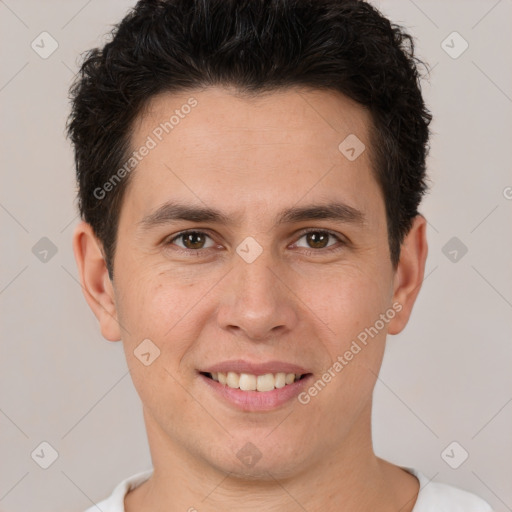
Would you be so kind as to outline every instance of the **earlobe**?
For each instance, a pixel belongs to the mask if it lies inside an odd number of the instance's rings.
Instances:
[[[401,247],[400,259],[395,273],[394,284],[393,303],[397,303],[401,305],[401,311],[389,324],[388,334],[397,334],[404,329],[409,319],[412,309],[420,290],[424,277],[425,264],[428,252],[428,248],[426,236],[426,220],[422,215],[418,215],[414,219],[412,226],[409,232],[406,236]]]
[[[88,223],[81,221],[75,229],[73,237],[73,249],[78,269],[81,286],[86,300],[99,322],[102,334],[108,341],[118,341],[122,338],[118,321],[113,287],[109,277],[104,257],[101,248],[101,244]]]

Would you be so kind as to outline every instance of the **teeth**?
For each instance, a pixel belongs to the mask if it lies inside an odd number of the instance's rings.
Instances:
[[[286,384],[286,374],[284,373],[277,373],[275,376],[275,383],[274,381],[275,388],[279,388],[277,389],[284,387]]]
[[[240,374],[239,381],[239,386],[238,386],[241,390],[248,391],[252,391],[256,390],[257,382],[258,378],[256,376],[248,374]]]
[[[301,374],[287,373],[281,372],[274,374],[267,374],[258,376],[244,373],[240,374],[233,372],[216,372],[210,374],[213,380],[217,381],[221,384],[226,385],[231,388],[238,389],[245,391],[258,391],[263,392],[281,388],[294,382],[300,379]]]
[[[275,389],[275,376],[272,374],[264,374],[266,375],[261,375],[257,377],[257,391],[265,392],[266,391],[270,391],[274,389]]]
[[[227,379],[226,383],[229,387],[234,388],[239,388],[240,375],[233,372],[228,372],[227,375]]]

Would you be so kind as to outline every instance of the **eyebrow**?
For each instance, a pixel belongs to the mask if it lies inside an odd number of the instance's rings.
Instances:
[[[141,229],[146,230],[180,220],[199,223],[206,222],[229,225],[236,223],[239,219],[230,217],[215,209],[207,207],[192,206],[174,202],[166,202],[155,211],[145,216],[138,224]],[[313,220],[330,220],[361,225],[365,223],[365,216],[363,212],[346,204],[338,202],[333,202],[328,204],[316,205],[310,205],[302,207],[293,207],[283,210],[277,217],[275,225]]]

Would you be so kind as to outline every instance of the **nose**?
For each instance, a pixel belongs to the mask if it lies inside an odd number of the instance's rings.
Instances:
[[[252,341],[267,341],[294,329],[298,322],[297,300],[284,278],[284,271],[280,267],[279,262],[274,261],[269,250],[264,251],[254,262],[248,263],[236,255],[233,270],[229,273],[228,278],[224,285],[217,314],[217,320],[220,327],[238,336],[242,336]]]

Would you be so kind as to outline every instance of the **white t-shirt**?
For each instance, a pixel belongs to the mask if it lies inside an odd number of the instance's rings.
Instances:
[[[492,512],[490,505],[482,499],[474,494],[446,484],[429,481],[427,477],[415,469],[403,467],[403,469],[411,473],[419,480],[420,488],[413,512]],[[147,480],[153,474],[153,469],[136,474],[124,480],[116,486],[110,497],[89,508],[84,512],[98,512],[98,508],[103,512],[125,512],[124,501],[126,494]]]

